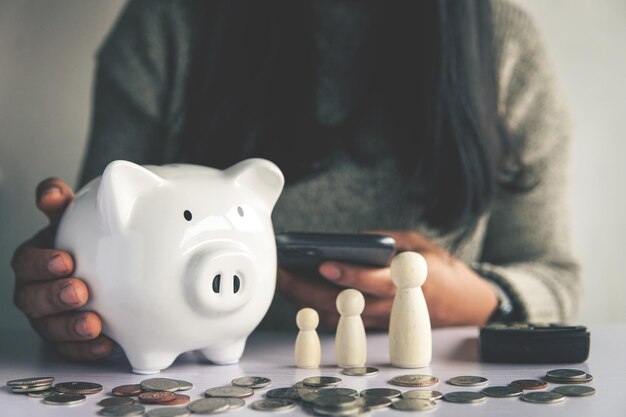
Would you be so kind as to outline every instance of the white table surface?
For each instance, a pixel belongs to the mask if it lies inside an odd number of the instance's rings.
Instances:
[[[231,379],[246,375],[266,376],[272,379],[272,388],[289,386],[309,376],[321,375],[338,376],[344,380],[340,386],[361,390],[374,387],[403,388],[394,387],[386,382],[393,376],[411,373],[422,373],[437,376],[440,381],[433,389],[443,392],[481,389],[455,387],[444,382],[451,377],[461,375],[479,375],[489,379],[489,385],[504,385],[516,379],[541,377],[550,369],[568,367],[585,370],[595,377],[589,385],[595,387],[598,392],[592,397],[568,398],[562,403],[547,405],[526,403],[517,398],[507,399],[489,398],[482,404],[452,404],[439,400],[436,409],[419,414],[444,416],[626,416],[626,325],[591,326],[592,349],[589,360],[584,364],[510,365],[480,363],[477,358],[477,328],[452,328],[435,330],[433,336],[433,360],[430,367],[413,370],[392,368],[388,363],[387,334],[368,334],[368,365],[381,368],[380,375],[369,377],[354,377],[342,375],[334,365],[334,345],[332,336],[322,336],[322,368],[317,370],[295,369],[293,357],[294,334],[254,334],[239,365],[220,366],[199,363],[193,354],[182,355],[169,369],[162,372],[160,376],[191,381],[194,385],[193,390],[185,392],[192,400],[202,398],[205,390],[211,387],[230,384]],[[138,383],[146,376],[132,374],[126,361],[121,357],[94,364],[69,363],[49,352],[31,332],[3,331],[0,345],[0,417],[39,416],[93,416],[101,408],[96,404],[117,385]],[[55,376],[56,382],[71,381],[88,381],[104,385],[103,392],[86,397],[88,402],[75,406],[55,406],[43,404],[41,400],[11,393],[5,384],[8,380],[34,376]],[[246,399],[247,407],[227,413],[239,416],[265,416],[273,414],[254,411],[248,407],[251,402],[262,397],[267,388]],[[373,416],[387,417],[409,415],[399,411],[389,409],[371,412]],[[307,415],[300,407],[282,414],[293,416]],[[157,406],[147,406],[148,410]]]

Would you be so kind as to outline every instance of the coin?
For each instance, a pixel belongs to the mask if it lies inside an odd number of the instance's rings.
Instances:
[[[548,404],[557,403],[563,401],[565,398],[565,396],[557,392],[541,391],[543,392],[531,392],[523,394],[521,398],[522,400],[533,403]]]
[[[162,408],[158,408],[150,410],[146,413],[146,417],[186,417],[190,415],[190,411],[188,409],[179,407],[166,407]]]
[[[468,391],[458,391],[454,392],[451,392],[444,394],[443,399],[449,402],[456,403],[477,403],[484,402],[486,398],[485,395],[480,392]]]
[[[237,409],[242,407],[245,405],[245,401],[240,398],[231,397],[227,398],[223,398],[229,403],[229,410],[232,410]]]
[[[228,397],[245,398],[253,395],[254,392],[251,388],[243,387],[223,386],[221,387],[216,387],[208,389],[204,392],[206,397]]]
[[[48,396],[43,399],[44,403],[54,405],[73,405],[82,403],[86,401],[86,396],[81,394],[53,394]]]
[[[401,394],[404,399],[427,399],[434,400],[442,398],[443,394],[439,391],[429,390],[410,390]]]
[[[402,394],[401,391],[395,389],[381,388],[371,388],[373,389],[368,389],[361,391],[360,395],[364,397],[381,397],[390,399],[398,397]]]
[[[367,409],[372,409],[372,410],[385,408],[390,406],[392,404],[392,400],[388,398],[382,397],[363,397],[358,399],[362,406]]]
[[[303,401],[307,403],[311,403],[315,401],[319,396],[318,394],[319,390],[309,390],[305,388],[299,388],[298,391],[299,398]]]
[[[144,403],[151,404],[158,404],[171,401],[175,399],[175,394],[171,392],[163,391],[148,391],[143,393],[139,395],[139,400]]]
[[[581,379],[568,379],[554,378],[546,376],[542,378],[544,381],[553,383],[558,384],[581,384],[590,382],[593,380],[593,376],[589,374],[587,374]]]
[[[96,383],[86,382],[63,382],[54,385],[54,390],[61,393],[68,394],[81,394],[85,395],[97,393],[103,390],[102,385]]]
[[[336,417],[348,417],[360,416],[362,417],[369,414],[368,410],[364,408],[356,406],[356,407],[338,410],[334,410],[317,407],[313,408],[314,413],[320,415]]]
[[[565,396],[575,397],[582,396],[587,396],[594,395],[596,391],[593,387],[576,385],[572,385],[570,386],[560,386],[553,389],[553,392],[556,392]]]
[[[404,386],[411,387],[425,387],[434,385],[438,383],[438,378],[428,375],[415,374],[411,375],[403,375],[392,378],[389,382],[394,385]]]
[[[317,393],[319,397],[334,396],[347,396],[355,398],[359,396],[358,391],[350,388],[329,388],[325,389],[320,389]]]
[[[48,390],[33,392],[29,392],[28,395],[29,397],[38,398],[44,398],[48,396],[57,393],[52,389],[46,389]]]
[[[392,407],[395,409],[403,411],[426,411],[431,409],[435,407],[435,402],[431,400],[423,399],[401,399],[393,402]]]
[[[40,385],[36,386],[30,386],[26,387],[20,386],[12,386],[10,390],[14,393],[31,393],[50,390],[52,389],[52,385]]]
[[[100,406],[105,407],[117,405],[131,405],[135,403],[133,399],[125,397],[110,397],[102,399],[98,404]]]
[[[353,376],[370,376],[375,375],[379,373],[379,369],[378,368],[370,367],[351,367],[349,368],[345,368],[340,372],[344,374],[344,375]]]
[[[176,380],[167,378],[152,378],[143,381],[140,383],[141,387],[144,391],[164,391],[173,392],[178,391],[180,387],[180,383]]]
[[[179,391],[185,391],[190,390],[193,388],[193,384],[187,381],[181,380],[176,380],[179,384],[178,392]]]
[[[532,379],[519,379],[521,380],[516,380],[510,383],[510,385],[520,388],[524,390],[538,390],[546,388],[548,384],[545,381]]]
[[[174,399],[170,400],[168,400],[158,401],[153,404],[162,405],[181,405],[188,404],[190,401],[190,397],[186,395],[182,394],[173,393],[174,395]]]
[[[585,379],[586,375],[587,375],[585,371],[574,369],[555,369],[547,372],[546,377],[550,378],[559,379],[576,380],[580,380]]]
[[[271,384],[271,380],[267,378],[263,377],[253,376],[248,377],[243,377],[232,380],[232,385],[242,387],[246,387],[250,388],[255,389],[263,388],[268,386]]]
[[[130,385],[123,385],[113,388],[112,393],[114,396],[118,396],[122,397],[140,395],[143,391],[140,384],[132,384]]]
[[[326,387],[333,386],[337,385],[343,381],[339,378],[335,377],[323,376],[312,377],[306,378],[302,381],[305,386],[320,387]]]
[[[103,416],[116,417],[123,417],[143,415],[146,409],[142,406],[137,404],[133,404],[131,405],[127,405],[111,406],[103,408],[97,413]]]
[[[333,395],[325,396],[316,398],[313,403],[315,407],[327,409],[338,410],[357,407],[359,406],[357,399],[351,396]]]
[[[295,402],[290,400],[284,399],[262,399],[256,401],[251,404],[251,408],[252,408],[258,411],[269,411],[273,412],[284,411],[294,408],[296,406]]]
[[[267,391],[265,395],[267,398],[296,400],[300,399],[297,388],[277,388]]]
[[[499,398],[505,398],[518,396],[523,393],[523,389],[519,387],[510,385],[508,386],[493,386],[482,389],[482,393],[490,397]]]
[[[188,404],[187,408],[193,413],[202,414],[211,414],[221,412],[227,410],[229,407],[229,401],[225,398],[203,398],[205,399],[196,400]]]
[[[471,387],[485,385],[488,381],[486,378],[478,376],[457,376],[450,378],[447,382],[452,385],[459,386]]]
[[[55,377],[31,377],[29,378],[25,378],[21,379],[11,380],[7,382],[7,386],[32,386],[47,385],[51,385],[54,381]]]

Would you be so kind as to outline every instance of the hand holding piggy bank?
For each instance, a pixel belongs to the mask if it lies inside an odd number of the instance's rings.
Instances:
[[[119,343],[126,353],[134,372],[145,374],[157,372],[168,367],[180,353],[199,349],[207,359],[219,364],[237,363],[244,350],[246,339],[267,312],[274,294],[276,277],[276,252],[271,213],[284,185],[283,175],[273,163],[260,159],[248,159],[224,170],[192,165],[141,166],[125,161],[114,161],[107,166],[101,178],[95,179],[80,190],[62,218],[56,240],[57,247],[73,254],[76,262],[76,276],[82,277],[90,288],[91,300],[86,307],[99,313],[103,322],[103,332]]]

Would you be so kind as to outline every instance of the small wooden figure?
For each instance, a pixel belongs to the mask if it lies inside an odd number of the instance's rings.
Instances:
[[[430,364],[432,353],[432,334],[430,320],[427,305],[421,287],[426,280],[428,271],[426,261],[423,256],[415,252],[404,252],[395,256],[391,264],[391,277],[398,289],[393,302],[390,318],[389,329],[389,348],[391,364],[396,367],[407,368],[416,368],[425,367]]]
[[[363,295],[358,290],[352,289],[347,289],[339,293],[336,300],[336,306],[338,311],[341,315],[336,332],[335,343],[335,349],[337,365],[343,368],[364,366],[366,361],[367,349],[367,343],[364,325],[360,315],[363,311],[365,306],[365,301]]]
[[[295,360],[297,368],[318,368],[321,360],[321,349],[320,340],[316,330],[319,323],[319,318],[318,314],[314,309],[308,308],[303,308],[297,313],[296,320],[297,325],[300,330],[295,341]]]

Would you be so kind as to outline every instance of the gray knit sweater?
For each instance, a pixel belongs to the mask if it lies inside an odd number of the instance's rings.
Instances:
[[[499,113],[512,135],[520,139],[522,160],[540,180],[539,185],[525,193],[500,192],[489,213],[484,216],[475,232],[461,244],[458,256],[485,277],[498,285],[518,304],[525,319],[537,322],[565,322],[576,312],[581,290],[577,263],[571,251],[567,191],[567,165],[570,134],[567,115],[554,81],[550,66],[535,26],[524,12],[506,1],[493,1],[493,13],[499,81]],[[142,164],[176,163],[181,147],[177,141],[185,120],[184,84],[189,73],[191,38],[189,11],[182,2],[162,0],[138,0],[130,2],[99,52],[94,112],[89,146],[83,169],[82,182],[101,174],[107,163],[116,159],[126,159]],[[377,229],[418,231],[448,249],[452,236],[442,236],[420,222],[420,208],[404,198],[406,184],[391,155],[385,152],[385,123],[373,116],[357,134],[362,151],[381,155],[373,165],[364,166],[353,161],[348,154],[336,151],[324,172],[286,187],[274,210],[273,219],[276,231],[339,231],[352,232]],[[334,80],[321,60],[316,115],[321,122],[335,123],[348,105],[332,86]],[[295,312],[278,294],[264,324],[275,329],[293,327]],[[324,22],[341,17],[342,7],[328,7],[328,3],[321,2],[318,10]],[[346,33],[328,32],[320,24],[319,45],[325,45],[324,36],[333,36],[333,45],[342,44],[338,41]]]

